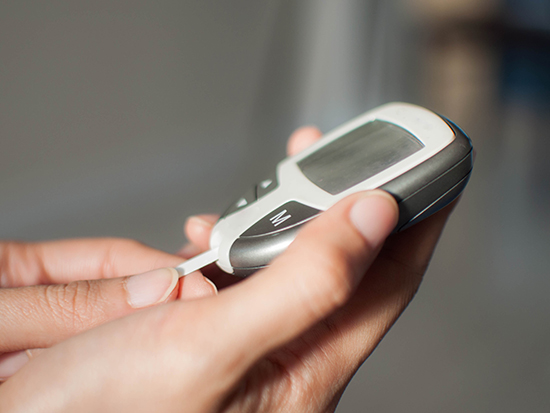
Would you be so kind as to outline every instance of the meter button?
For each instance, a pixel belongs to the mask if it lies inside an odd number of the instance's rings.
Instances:
[[[278,185],[278,183],[276,173],[273,173],[273,174],[264,180],[257,184],[256,189],[256,193],[257,199],[258,199],[264,196],[275,189]]]
[[[259,185],[259,189],[268,189],[273,183],[274,182],[270,179],[269,179],[262,181]]]
[[[321,211],[317,209],[307,206],[295,201],[291,201],[276,209],[257,222],[241,235],[241,237],[258,237],[283,231],[305,222],[318,215]]]
[[[237,208],[241,208],[247,205],[248,205],[249,202],[243,197],[238,200],[235,205],[236,205]]]
[[[241,197],[231,204],[231,206],[222,214],[221,218],[224,218],[229,215],[247,206],[256,201],[256,188],[251,188]]]

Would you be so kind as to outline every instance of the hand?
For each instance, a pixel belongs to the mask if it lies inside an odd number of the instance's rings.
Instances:
[[[161,267],[174,267],[183,261],[172,255],[152,249],[131,240],[113,239],[84,239],[37,243],[24,243],[6,242],[0,243],[0,383],[8,378],[32,358],[41,352],[41,348],[48,347],[66,338],[107,321],[130,313],[138,309],[172,300],[177,296],[187,300],[217,293],[215,285],[197,272],[187,276],[178,284],[177,275],[173,270],[163,269],[150,272]],[[207,241],[201,232],[203,220],[212,220],[212,216],[203,216],[188,220],[186,228],[191,240],[198,240],[199,247],[192,244],[177,254],[183,258],[190,258],[207,247]],[[294,154],[318,138],[319,132],[313,128],[303,128],[293,134],[288,144],[289,154]],[[147,272],[131,278],[126,275]]]
[[[147,247],[135,241],[119,239],[82,239],[39,243],[24,243],[6,242],[0,243],[0,382],[4,381],[40,352],[42,348],[50,346],[80,332],[145,307],[173,300],[177,296],[184,299],[192,299],[217,293],[216,286],[198,272],[187,276],[178,283],[177,274],[171,269],[152,270],[164,267],[173,267],[182,262],[181,258]],[[178,252],[178,256],[187,259],[206,249],[213,216],[200,216],[188,221],[186,228],[190,240],[197,242]],[[316,128],[301,128],[292,135],[288,143],[288,153],[293,154],[308,146],[321,135]],[[207,234],[203,233],[204,220],[210,223]],[[130,279],[129,274],[140,274]]]
[[[186,278],[178,291],[178,276],[175,270],[166,268],[158,270],[159,267],[172,267],[182,262],[181,258],[145,246],[135,241],[116,239],[83,239],[38,243],[0,243],[0,354],[0,380],[8,378],[39,351],[23,351],[48,347],[82,331],[145,307],[175,299],[178,294],[188,298],[212,294],[216,288],[198,273]],[[147,272],[130,278],[124,275]]]
[[[317,411],[332,410],[354,372],[374,349],[415,294],[450,209],[446,209],[406,231],[389,238],[380,252],[384,239],[396,223],[397,210],[393,198],[375,192],[369,196],[358,194],[344,200],[306,226],[292,245],[267,269],[237,285],[222,291],[219,296],[188,302],[175,302],[143,311],[103,325],[48,349],[0,387],[0,408],[28,411],[47,405],[47,410],[74,411],[223,411],[265,411],[270,410]]]

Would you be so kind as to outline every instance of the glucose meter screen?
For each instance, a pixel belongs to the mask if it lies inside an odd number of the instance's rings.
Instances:
[[[298,162],[298,166],[307,178],[322,189],[333,195],[338,194],[394,165],[415,153],[425,146],[411,134],[402,128],[387,122],[376,120],[364,125],[335,140]]]

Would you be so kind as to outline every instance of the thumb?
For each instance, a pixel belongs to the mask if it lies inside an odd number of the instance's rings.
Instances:
[[[238,320],[238,333],[233,332],[229,339],[236,342],[224,344],[237,352],[234,356],[252,363],[258,358],[293,339],[346,303],[380,250],[385,240],[397,223],[398,213],[397,205],[392,196],[382,191],[373,191],[353,195],[341,201],[304,227],[285,253],[275,260],[270,267],[247,280],[233,290],[219,296],[219,304],[230,310],[225,312],[226,324],[236,327],[234,320]]]
[[[109,320],[123,316],[138,309],[164,302],[177,296],[178,273],[174,269],[164,268],[137,275],[127,277],[88,281],[78,281],[62,285],[45,285],[15,288],[0,289],[0,353],[27,349],[48,347],[64,339]]]

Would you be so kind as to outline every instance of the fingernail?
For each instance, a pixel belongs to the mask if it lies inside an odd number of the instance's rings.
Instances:
[[[157,304],[165,301],[172,292],[177,284],[178,280],[178,274],[176,270],[172,268],[165,268],[155,270],[145,273],[128,277],[125,282],[125,288],[127,292],[127,299],[129,304],[134,308],[141,308]]]
[[[0,381],[6,380],[14,374],[24,366],[29,360],[29,358],[25,351],[19,351],[17,352],[7,353],[0,355]]]
[[[396,203],[388,193],[381,191],[372,191],[367,193],[354,204],[350,211],[350,220],[355,227],[370,244],[374,246],[381,244],[394,228],[397,223],[398,211]]]
[[[216,295],[218,294],[218,290],[216,285],[209,279],[207,277],[203,277],[205,282],[210,285]]]
[[[183,282],[181,288],[180,294],[180,298],[184,300],[189,300],[201,298],[210,296],[218,294],[217,288],[214,283],[197,271],[192,273],[188,275],[183,278]]]
[[[213,226],[213,223],[207,220],[200,216],[192,216],[187,219],[188,223],[192,222],[199,225],[209,229],[210,228]]]

